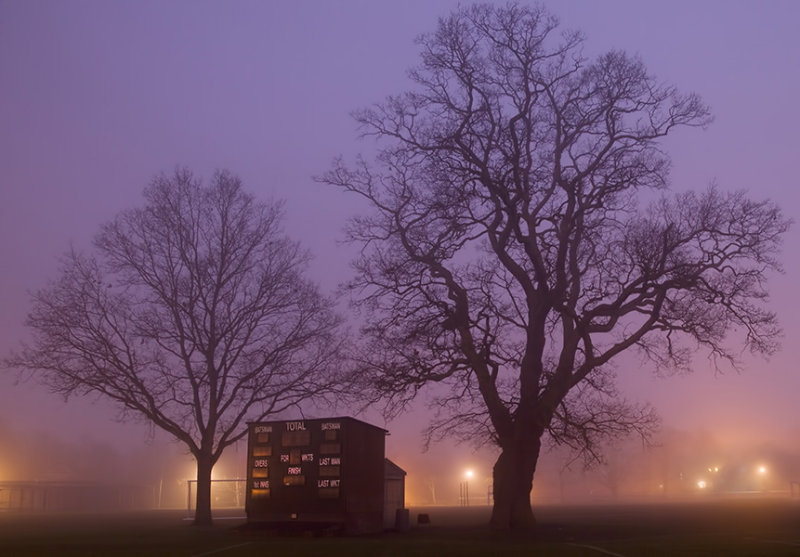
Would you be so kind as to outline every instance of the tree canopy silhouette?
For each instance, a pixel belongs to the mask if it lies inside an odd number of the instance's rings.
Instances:
[[[157,176],[145,191],[145,206],[123,212],[99,230],[91,256],[72,251],[64,256],[60,277],[33,295],[33,306],[27,321],[34,339],[6,360],[6,364],[40,377],[54,392],[69,395],[99,394],[116,402],[127,416],[147,420],[184,444],[197,461],[196,524],[211,523],[211,470],[225,449],[247,435],[246,421],[255,421],[336,393],[335,367],[341,340],[335,335],[340,321],[331,304],[303,275],[310,255],[281,231],[281,204],[260,202],[244,191],[239,179],[228,172],[217,172],[207,187],[184,168],[169,176]]]
[[[667,196],[669,160],[658,141],[680,128],[702,127],[712,122],[709,109],[696,94],[684,94],[650,76],[641,61],[617,50],[588,60],[582,53],[579,33],[558,33],[557,21],[542,8],[513,4],[467,6],[440,20],[435,31],[420,37],[421,63],[409,73],[414,88],[354,114],[364,135],[378,138],[379,152],[373,164],[361,158],[351,165],[338,160],[321,180],[367,199],[371,211],[350,221],[349,239],[363,246],[349,287],[365,319],[361,370],[376,399],[388,400],[388,411],[399,411],[428,384],[440,384],[432,396],[441,413],[428,433],[490,438],[501,450],[493,470],[494,506],[491,522],[495,528],[529,528],[535,523],[529,496],[543,437],[590,451],[597,436],[638,430],[645,435],[655,419],[651,409],[622,400],[614,388],[614,364],[620,355],[636,348],[660,368],[687,368],[696,346],[735,364],[737,349],[726,344],[728,333],[742,330],[745,347],[767,355],[775,349],[778,326],[767,306],[766,274],[779,267],[776,251],[789,224],[775,204],[712,188]]]

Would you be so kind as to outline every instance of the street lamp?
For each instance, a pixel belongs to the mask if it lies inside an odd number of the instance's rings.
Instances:
[[[756,468],[757,478],[756,482],[759,489],[766,493],[768,484],[768,469],[765,465],[761,464]]]
[[[472,469],[467,469],[464,475],[465,479],[460,485],[460,490],[461,502],[462,506],[469,506],[469,479],[473,477],[474,473]]]

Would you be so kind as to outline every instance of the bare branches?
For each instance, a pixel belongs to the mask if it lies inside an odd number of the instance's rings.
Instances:
[[[616,390],[613,373],[606,369],[598,368],[579,384],[560,402],[548,427],[548,435],[554,444],[569,447],[577,458],[582,458],[587,465],[603,461],[602,443],[623,438],[633,434],[640,438],[644,444],[648,444],[660,425],[660,419],[653,408],[646,404],[636,404],[623,399]]]
[[[655,422],[651,411],[622,402],[599,376],[625,351],[638,348],[659,367],[683,368],[698,345],[720,359],[736,362],[735,354],[724,342],[739,330],[749,350],[770,354],[780,333],[774,315],[765,307],[767,275],[778,269],[777,250],[789,224],[775,205],[716,190],[662,198],[644,211],[638,205],[640,192],[666,189],[670,160],[659,148],[659,140],[683,127],[704,127],[712,122],[709,110],[699,97],[658,82],[639,59],[614,50],[590,61],[582,55],[580,34],[557,34],[557,22],[542,9],[511,4],[504,7],[484,5],[459,9],[419,40],[422,61],[410,74],[416,88],[356,114],[362,133],[381,139],[382,149],[373,166],[360,159],[352,169],[339,160],[321,180],[363,197],[374,210],[350,222],[349,239],[363,247],[349,287],[366,320],[363,332],[368,341],[360,360],[374,399],[388,397],[391,412],[401,409],[427,384],[438,383],[433,401],[444,411],[429,433],[461,434],[469,428],[494,439],[505,452],[526,443],[533,447],[545,433],[589,452],[597,435],[636,431],[647,436]]]
[[[243,190],[239,179],[227,172],[218,172],[207,188],[187,170],[181,168],[172,175],[157,176],[145,191],[146,205],[122,213],[97,234],[94,257],[72,252],[64,256],[60,277],[36,294],[28,322],[34,341],[5,362],[42,378],[54,391],[66,396],[100,392],[180,439],[195,454],[208,450],[215,460],[225,448],[243,436],[245,420],[255,420],[337,392],[334,371],[342,340],[335,337],[340,321],[333,311],[333,304],[303,277],[308,254],[281,233],[281,204],[259,202]]]

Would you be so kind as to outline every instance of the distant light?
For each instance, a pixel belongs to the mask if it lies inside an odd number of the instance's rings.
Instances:
[[[705,489],[707,486],[707,482],[703,480],[701,480],[697,482],[697,485],[699,489]]]
[[[472,478],[474,474],[473,470],[471,469],[467,469],[465,473],[465,476],[468,478]]]
[[[766,474],[767,470],[765,466],[760,466],[758,469],[758,473],[762,475]]]

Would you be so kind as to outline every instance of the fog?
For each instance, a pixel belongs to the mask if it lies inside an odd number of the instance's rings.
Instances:
[[[58,256],[71,247],[87,248],[96,229],[119,211],[142,203],[141,192],[153,175],[185,164],[206,178],[217,168],[230,168],[257,197],[286,199],[287,231],[314,254],[311,275],[329,293],[349,277],[352,251],[339,242],[346,219],[357,209],[352,200],[313,181],[336,155],[370,151],[371,143],[358,140],[350,112],[408,88],[407,71],[419,59],[414,39],[460,2],[302,2],[273,0],[261,3],[169,2],[0,2],[0,122],[0,264],[0,357],[28,335],[23,325],[31,301],[28,294],[56,275]],[[673,159],[672,188],[701,190],[714,180],[724,191],[749,190],[755,199],[774,198],[797,221],[798,193],[795,158],[800,150],[800,73],[796,71],[800,50],[795,36],[800,2],[662,2],[570,0],[551,4],[565,27],[585,32],[588,56],[616,47],[640,56],[651,73],[685,91],[695,91],[709,103],[717,120],[707,129],[683,133],[663,145]],[[784,328],[783,350],[767,362],[744,356],[746,370],[719,377],[702,358],[691,377],[656,378],[636,361],[619,366],[620,389],[632,400],[652,403],[665,422],[651,448],[631,438],[604,449],[606,463],[588,468],[558,447],[544,450],[534,484],[533,503],[563,503],[786,494],[791,480],[799,480],[798,453],[799,333],[800,226],[786,236],[783,273],[770,282],[773,305]],[[106,486],[136,486],[139,505],[184,508],[194,462],[181,446],[141,425],[115,421],[118,409],[102,401],[77,398],[64,402],[31,382],[18,385],[12,373],[0,376],[0,482],[91,482]],[[406,470],[409,505],[460,505],[461,485],[468,485],[470,504],[487,503],[494,449],[444,441],[424,453],[420,436],[428,410],[424,407],[386,423],[376,411],[360,418],[390,430],[386,455]],[[214,473],[217,479],[243,478],[245,446],[229,447]],[[235,497],[220,496],[219,505],[236,504]],[[0,508],[9,502],[7,491],[0,491]],[[343,408],[339,415],[353,415],[357,409]]]
[[[9,489],[17,484],[24,483],[43,486],[59,486],[80,485],[90,489],[121,490],[138,494],[132,505],[124,503],[109,505],[123,510],[132,506],[137,508],[180,507],[186,505],[187,480],[195,475],[193,459],[182,452],[177,444],[160,439],[134,438],[123,448],[87,436],[80,440],[71,440],[43,430],[20,430],[5,422],[0,423],[0,509],[17,509],[22,502],[9,500]],[[98,511],[109,507],[104,498],[90,498],[87,502],[71,495],[68,500],[56,506],[30,503],[25,503],[27,510]]]
[[[647,502],[764,496],[791,497],[790,482],[800,482],[800,450],[791,444],[722,441],[710,432],[689,432],[664,427],[648,446],[634,437],[602,447],[602,462],[587,463],[568,450],[552,445],[544,448],[534,482],[532,501],[535,505]],[[12,507],[7,488],[20,482],[56,486],[79,484],[85,489],[114,490],[137,494],[110,505],[103,497],[76,498],[55,508],[39,508],[34,510],[78,511],[123,510],[134,508],[182,509],[195,502],[187,498],[190,480],[194,480],[195,462],[179,445],[161,437],[132,439],[125,450],[97,440],[70,441],[46,431],[24,432],[0,421],[0,490],[6,486],[5,498],[0,491],[0,509]],[[432,445],[428,451],[408,450],[409,441],[392,435],[387,436],[387,456],[406,471],[406,503],[410,506],[477,506],[491,504],[491,472],[496,450],[488,446],[477,449],[467,444],[457,444],[447,441]],[[215,468],[214,480],[241,480],[246,477],[246,444],[241,442],[229,448]],[[214,508],[244,508],[243,482],[216,482],[214,486]]]
[[[631,438],[602,447],[603,462],[588,463],[567,450],[551,446],[543,449],[534,481],[532,499],[533,505],[642,502],[660,502],[676,500],[762,496],[790,497],[790,482],[800,481],[800,452],[795,444],[745,442],[738,444],[722,442],[709,432],[688,432],[665,427],[646,447],[639,438]],[[459,457],[459,461],[424,456],[406,459],[403,463],[407,468],[406,493],[409,503],[415,505],[464,505],[459,487],[465,482],[469,484],[469,505],[486,505],[491,499],[491,471],[495,452],[488,449]],[[472,478],[466,478],[466,470],[473,470]]]

